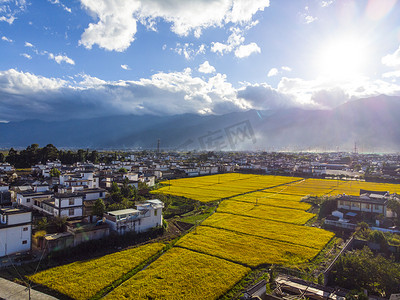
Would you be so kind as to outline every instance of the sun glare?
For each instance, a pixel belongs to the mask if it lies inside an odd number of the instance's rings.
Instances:
[[[368,50],[363,41],[353,37],[340,37],[328,41],[322,45],[316,56],[316,67],[318,76],[321,76],[333,79],[346,79],[361,75],[362,75],[363,71],[367,64],[367,54]]]

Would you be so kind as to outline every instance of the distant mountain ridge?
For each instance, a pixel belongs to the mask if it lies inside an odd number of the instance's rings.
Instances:
[[[307,110],[296,108],[268,111],[254,111],[238,112],[216,116],[206,116],[191,114],[168,116],[154,116],[150,115],[136,116],[132,115],[48,122],[37,120],[30,120],[0,124],[0,148],[18,147],[23,148],[33,143],[37,143],[41,146],[51,143],[60,148],[125,149],[156,149],[157,139],[161,139],[161,148],[167,150],[189,150],[194,149],[211,151],[216,150],[277,150],[300,151],[308,150],[331,151],[351,151],[356,143],[359,151],[372,152],[397,152],[400,148],[400,97],[386,96],[382,95],[348,102],[332,110]]]

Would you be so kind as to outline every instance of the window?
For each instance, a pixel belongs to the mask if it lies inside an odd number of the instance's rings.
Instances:
[[[154,216],[157,216],[157,210],[158,209],[154,210]]]
[[[23,230],[24,231],[28,231],[28,227],[24,227]]]
[[[366,208],[369,209],[370,209],[370,204],[366,204]]]
[[[340,205],[344,206],[342,205],[344,205],[344,201],[341,200],[340,203]]]
[[[73,206],[75,203],[74,199],[69,199],[69,206]]]
[[[73,216],[74,214],[74,209],[69,209],[69,216]]]
[[[28,197],[26,202],[29,203],[31,199],[29,198]]]
[[[375,210],[380,210],[381,208],[381,206],[379,205],[375,205]]]
[[[23,240],[22,243],[23,244],[27,244],[27,240]]]

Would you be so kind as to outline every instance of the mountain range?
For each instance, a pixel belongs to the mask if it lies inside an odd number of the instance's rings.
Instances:
[[[156,149],[159,139],[161,150],[190,150],[195,149],[208,151],[223,150],[304,151],[312,150],[319,151],[352,151],[354,147],[363,152],[397,152],[400,147],[400,97],[382,95],[374,97],[350,101],[331,110],[308,110],[297,108],[261,111],[252,110],[221,115],[202,115],[188,114],[168,116],[136,115],[113,116],[89,119],[74,119],[48,122],[39,120],[27,120],[18,122],[0,123],[0,148],[23,148],[35,142],[41,146],[52,144],[59,148],[124,149]]]

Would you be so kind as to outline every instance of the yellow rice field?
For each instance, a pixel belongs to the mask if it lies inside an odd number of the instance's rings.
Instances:
[[[216,299],[233,287],[238,281],[250,271],[250,269],[238,264],[233,263],[223,259],[177,247],[174,247],[167,252],[145,269],[136,274],[120,286],[107,295],[106,299]]]
[[[265,264],[294,264],[301,263],[313,258],[321,250],[295,244],[262,238],[261,237],[205,226],[199,226],[195,231],[180,239],[176,246],[178,246],[208,254],[252,267],[256,267]]]
[[[80,261],[46,270],[29,277],[34,283],[41,284],[68,296],[75,299],[88,299],[104,288],[111,284],[118,279],[143,262],[163,249],[166,245],[159,243],[152,243],[146,245],[115,253],[98,258],[86,261]]]
[[[306,212],[302,210],[265,205],[255,205],[254,203],[226,200],[221,202],[217,210],[218,212],[235,214],[263,219],[267,220],[271,220],[288,223],[303,225],[309,220],[315,216],[314,214]]]
[[[302,179],[295,177],[273,176],[268,176],[244,174],[232,173],[215,175],[192,178],[188,178],[165,181],[166,186],[151,192],[155,194],[169,194],[189,198],[203,202],[209,202],[231,197],[242,194],[288,183],[300,180]]]
[[[291,243],[318,249],[322,249],[326,244],[334,235],[333,233],[322,229],[312,227],[302,226],[292,224],[254,218],[224,213],[215,213],[201,224],[203,225],[238,232],[245,234],[252,235],[279,241]]]

